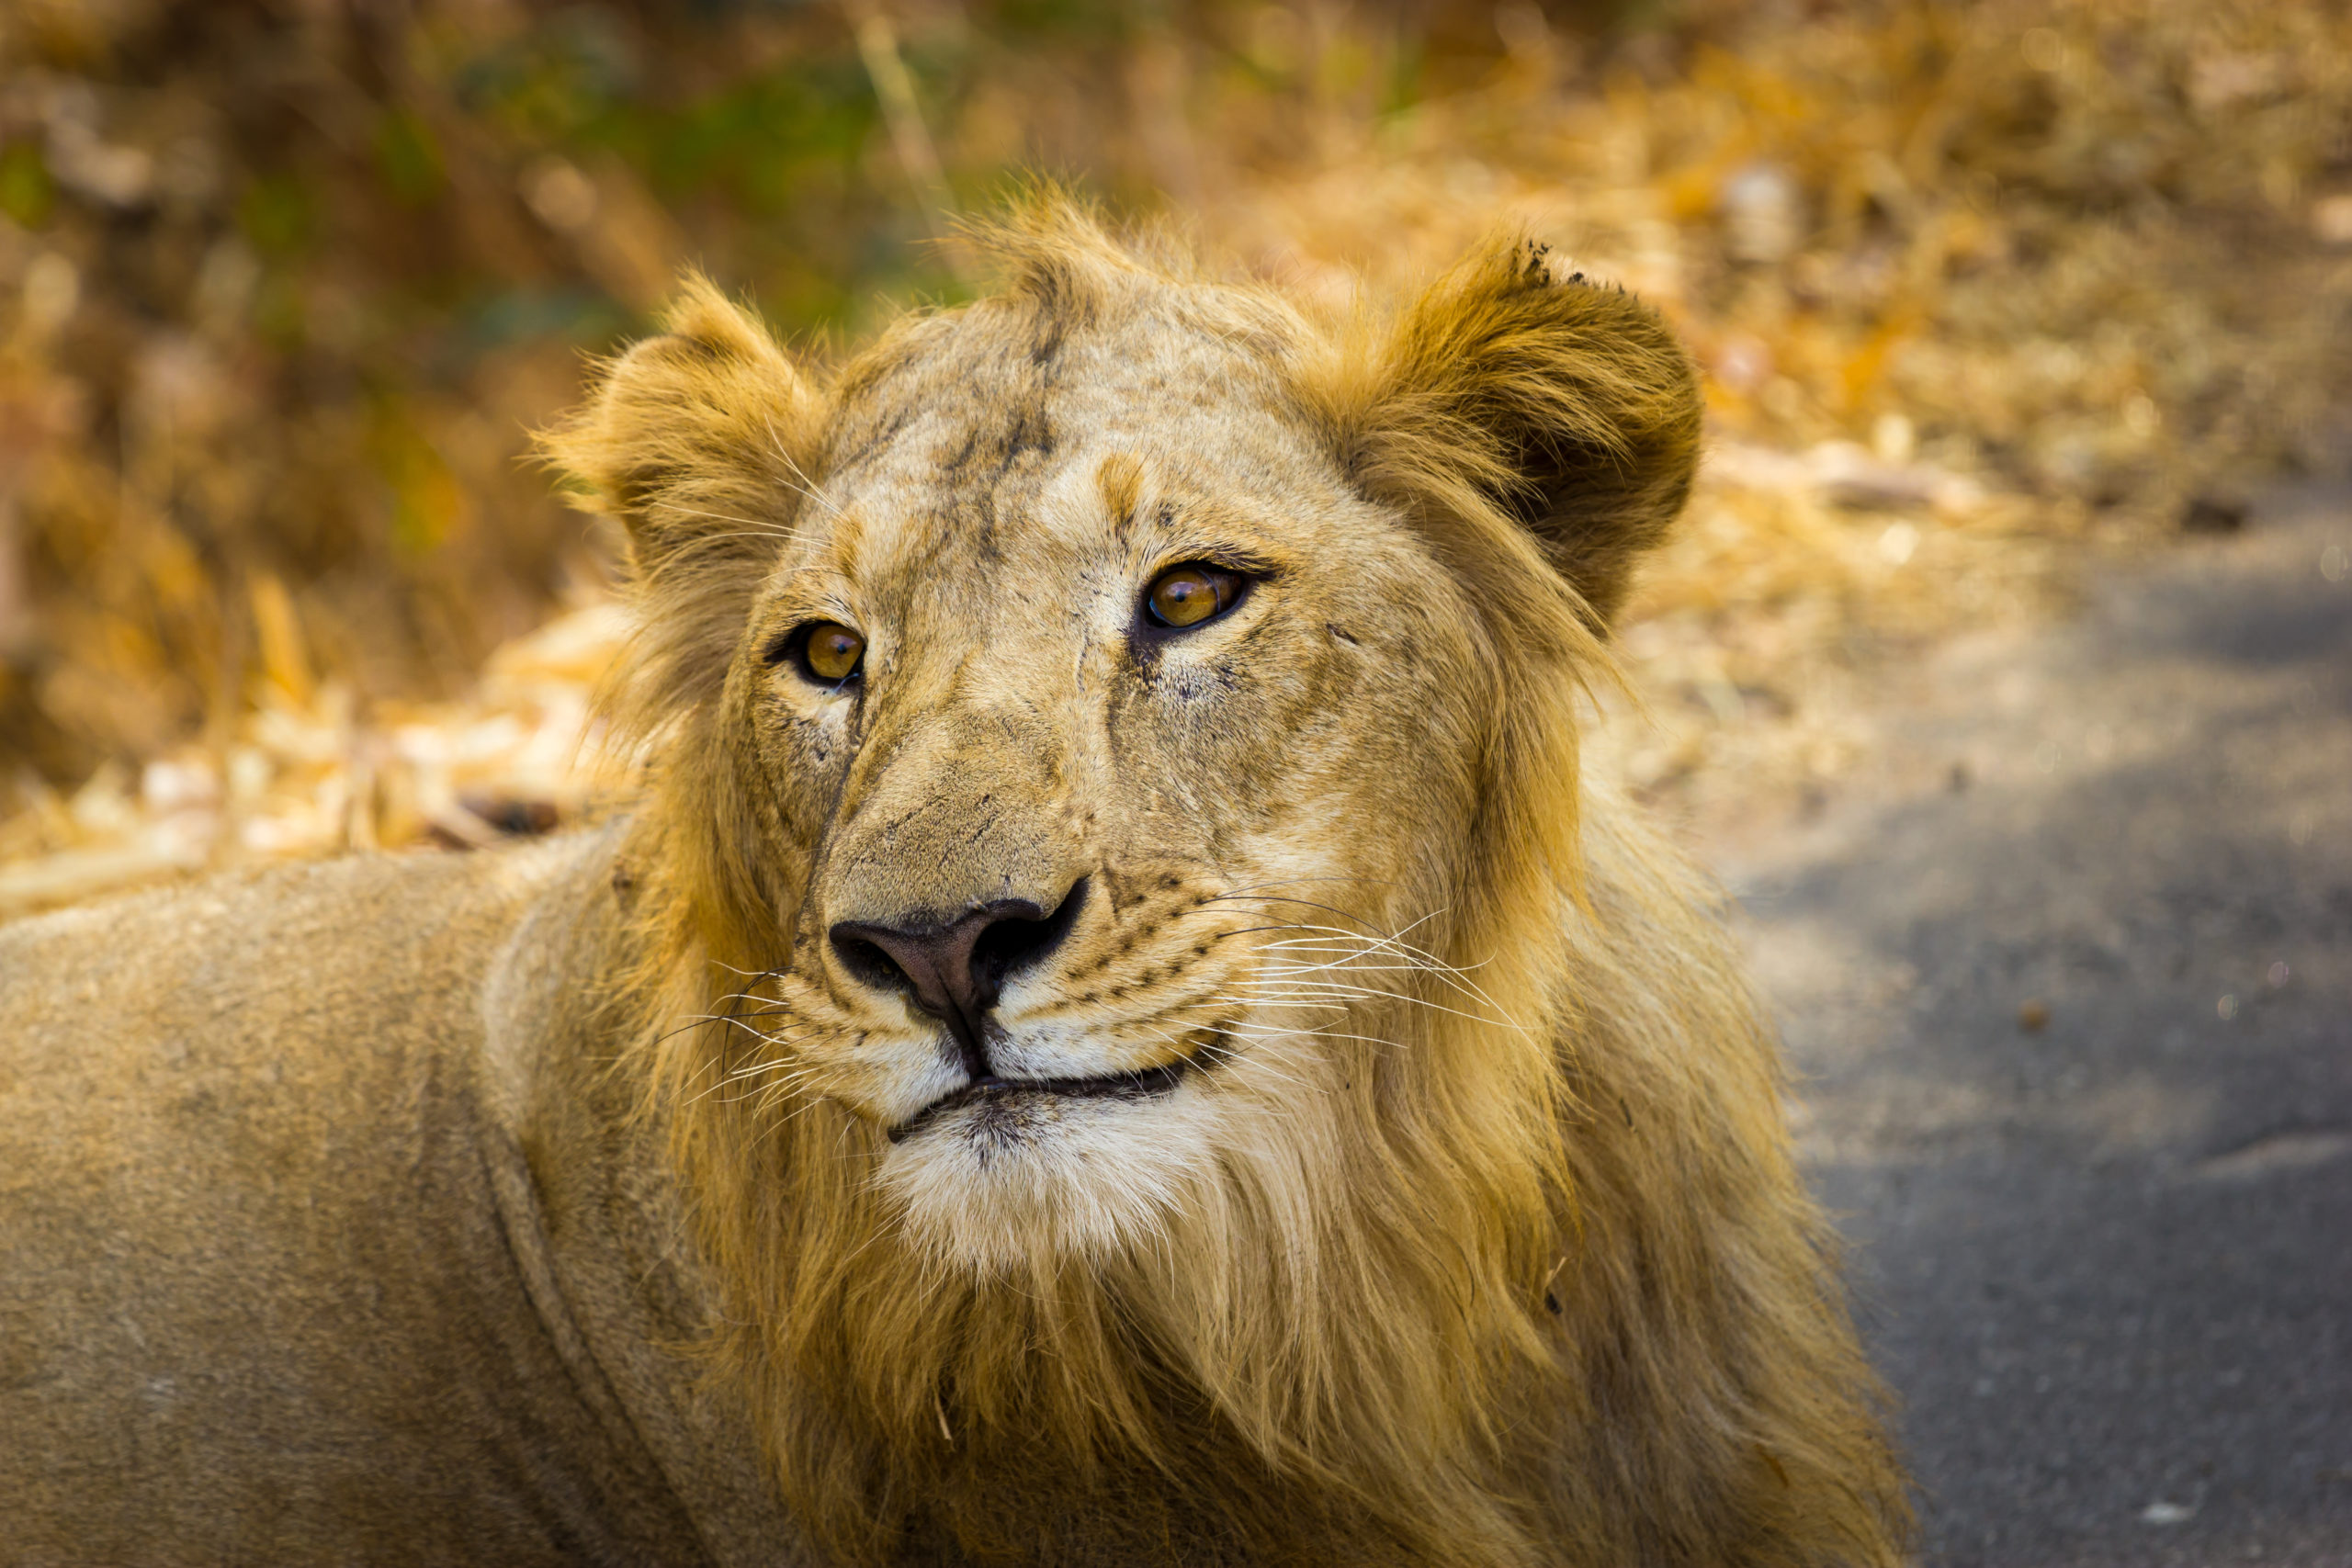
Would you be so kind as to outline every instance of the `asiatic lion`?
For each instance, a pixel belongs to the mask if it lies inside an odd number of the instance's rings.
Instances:
[[[1790,1162],[1775,1046],[1702,884],[1578,764],[1578,694],[1610,677],[1609,622],[1688,489],[1701,417],[1690,363],[1654,311],[1516,242],[1485,247],[1400,310],[1317,314],[1044,197],[993,234],[1001,292],[904,320],[829,380],[795,365],[749,313],[699,280],[548,445],[584,500],[626,525],[642,634],[613,705],[649,759],[642,800],[603,828],[505,853],[368,858],[228,879],[17,924],[0,932],[6,1139],[0,1156],[0,1551],[12,1562],[1835,1564],[1897,1559],[1907,1509],[1817,1215]]]

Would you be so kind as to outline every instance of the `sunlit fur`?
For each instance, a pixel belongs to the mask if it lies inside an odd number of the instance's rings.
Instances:
[[[1500,239],[1402,308],[1315,316],[1265,288],[1216,281],[1166,239],[1122,239],[1048,194],[980,238],[1000,260],[1003,291],[968,309],[912,316],[831,377],[792,365],[747,311],[694,280],[656,338],[609,366],[593,404],[548,444],[587,502],[617,515],[630,536],[644,642],[611,702],[650,770],[628,857],[646,956],[628,985],[642,1039],[622,1062],[668,1136],[728,1310],[709,1373],[748,1390],[787,1495],[832,1550],[861,1562],[960,1551],[1009,1561],[1656,1564],[1883,1562],[1899,1557],[1908,1516],[1819,1219],[1791,1166],[1776,1047],[1702,883],[1577,764],[1582,694],[1612,678],[1605,631],[1634,557],[1671,523],[1695,463],[1699,406],[1688,362],[1653,310]],[[997,1143],[959,1126],[892,1145],[883,1123],[949,1086],[901,1013],[845,998],[820,956],[818,906],[837,896],[840,817],[923,745],[940,748],[934,793],[1000,791],[986,811],[1039,814],[1006,855],[1048,855],[1101,678],[1090,640],[1047,716],[993,750],[938,717],[991,678],[985,655],[1067,647],[1073,585],[973,581],[1001,602],[988,647],[949,668],[881,623],[956,610],[953,587],[873,608],[871,713],[787,687],[762,658],[810,542],[842,558],[913,491],[858,486],[858,466],[934,404],[997,395],[955,366],[1038,363],[1142,321],[1198,338],[1217,373],[1182,380],[1188,418],[1232,434],[1045,479],[1013,528],[1149,507],[1156,493],[1285,497],[1254,525],[1315,543],[1266,617],[1385,572],[1401,641],[1371,647],[1367,622],[1264,625],[1289,700],[1336,717],[1337,734],[1197,732],[1151,809],[1260,824],[1192,854],[1070,818],[1083,853],[1121,879],[1064,968],[1004,1005],[1038,1072],[1108,1071],[1196,1052],[1210,1065],[1164,1098],[1048,1103]],[[1096,438],[1051,390],[1056,459]],[[1088,965],[1142,1000],[1079,1002]],[[919,891],[935,855],[868,874]]]

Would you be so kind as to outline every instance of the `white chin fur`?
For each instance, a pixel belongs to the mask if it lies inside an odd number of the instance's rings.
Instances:
[[[1188,1083],[1150,1099],[1069,1098],[1035,1094],[975,1103],[944,1114],[885,1154],[879,1175],[884,1191],[898,1203],[910,1237],[943,1263],[980,1273],[1005,1272],[1071,1257],[1097,1260],[1148,1246],[1212,1172],[1215,1111],[1209,1097]]]

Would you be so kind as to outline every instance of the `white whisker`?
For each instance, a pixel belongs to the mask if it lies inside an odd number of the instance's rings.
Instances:
[[[789,542],[800,536],[798,531],[775,521],[746,517],[684,505],[678,502],[663,500],[653,502],[656,507],[684,514],[739,524],[751,532],[704,536],[717,538],[755,536],[772,536]]]

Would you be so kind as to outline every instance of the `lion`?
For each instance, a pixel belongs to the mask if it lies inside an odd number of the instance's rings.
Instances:
[[[1046,193],[979,235],[1002,281],[976,303],[911,312],[832,373],[788,355],[750,310],[691,277],[657,335],[604,365],[586,409],[543,438],[569,489],[625,533],[639,633],[605,703],[641,782],[609,820],[509,852],[372,856],[209,881],[0,929],[6,1141],[0,1156],[0,1509],[10,1562],[1884,1564],[1906,1550],[1906,1487],[1839,1289],[1832,1236],[1792,1167],[1777,1047],[1707,886],[1578,757],[1587,695],[1613,679],[1610,635],[1639,557],[1668,530],[1693,477],[1702,416],[1691,365],[1656,310],[1507,234],[1403,302],[1316,310]]]

